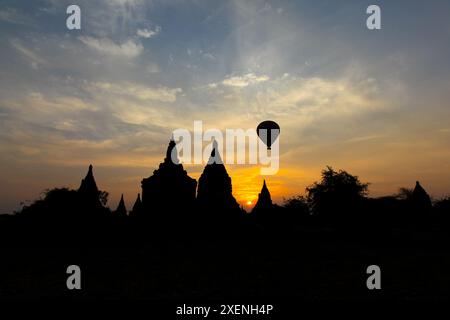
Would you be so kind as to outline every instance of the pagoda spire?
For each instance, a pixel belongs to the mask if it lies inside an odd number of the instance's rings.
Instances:
[[[203,209],[209,209],[214,208],[214,210],[240,212],[240,208],[232,194],[232,186],[231,179],[227,172],[220,155],[217,141],[215,139],[212,144],[212,148],[211,155],[199,179],[197,194],[197,201]]]
[[[123,194],[122,193],[120,201],[117,208],[114,213],[115,213],[116,216],[127,216],[127,211],[124,200]]]
[[[91,163],[89,166],[88,173],[87,173],[85,178],[83,179],[79,188],[78,191],[83,192],[98,192],[98,190],[93,173],[93,167]]]
[[[266,201],[271,204],[272,204],[271,196],[269,191],[267,187],[265,179],[263,181],[263,185],[261,191],[261,193],[259,195],[259,199],[261,198],[265,198],[265,202]]]
[[[88,202],[95,205],[101,205],[100,199],[99,197],[100,193],[95,180],[93,173],[93,166],[89,164],[89,168],[87,173],[84,179],[82,179],[78,192],[82,195],[83,199]]]
[[[273,205],[270,192],[269,191],[267,187],[265,179],[264,178],[263,185],[261,191],[258,196],[258,200],[255,206],[252,211],[253,212],[270,210],[271,209]]]
[[[140,196],[140,195],[138,192],[137,198],[130,213],[131,216],[137,216],[141,215],[143,211],[143,207],[142,202]]]

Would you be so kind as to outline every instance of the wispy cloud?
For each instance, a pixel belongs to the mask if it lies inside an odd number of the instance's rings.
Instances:
[[[80,36],[79,39],[83,43],[90,48],[95,50],[103,54],[108,55],[124,57],[129,58],[133,58],[140,55],[143,52],[144,48],[142,44],[132,39],[128,39],[128,40],[122,43],[116,43],[108,38],[96,38],[89,36]]]
[[[366,142],[366,141],[378,139],[383,137],[383,135],[370,135],[366,136],[354,137],[346,140],[345,142],[347,143],[351,143]]]
[[[236,87],[244,87],[262,82],[268,81],[270,79],[269,76],[265,75],[257,75],[253,73],[249,73],[239,76],[234,76],[228,77],[222,81],[222,84],[227,86]]]
[[[128,98],[136,98],[142,100],[149,100],[165,102],[174,102],[177,98],[177,94],[182,92],[182,88],[178,88],[156,87],[158,88],[147,87],[137,84],[128,82],[124,83],[94,82],[88,85],[96,90],[100,90],[107,94],[120,95],[125,96]]]
[[[46,63],[45,59],[41,57],[32,50],[25,46],[21,41],[17,39],[12,39],[11,42],[12,46],[26,59],[32,68],[36,70],[37,69],[41,66]]]
[[[162,27],[158,26],[153,29],[153,30],[149,28],[138,29],[136,33],[137,35],[137,36],[148,39],[153,37],[160,33]]]

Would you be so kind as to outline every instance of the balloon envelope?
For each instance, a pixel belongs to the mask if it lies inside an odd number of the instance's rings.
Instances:
[[[260,123],[257,128],[257,133],[259,137],[266,145],[268,150],[270,150],[272,145],[278,137],[278,136],[280,132],[280,128],[279,126],[276,122],[269,120]]]

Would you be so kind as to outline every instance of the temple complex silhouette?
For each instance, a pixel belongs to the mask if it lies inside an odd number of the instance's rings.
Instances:
[[[218,214],[233,212],[237,214],[243,212],[232,193],[232,182],[218,152],[217,142],[214,141],[210,157],[197,183],[196,179],[190,177],[176,157],[176,143],[172,138],[167,148],[166,155],[163,161],[151,176],[143,179],[141,183],[142,191],[142,201],[139,193],[131,211],[127,213],[131,217],[156,220],[163,222],[173,221],[173,218],[180,219],[186,218],[186,211],[197,209],[204,211],[213,211]],[[99,193],[93,174],[91,164],[79,190],[93,197]],[[123,194],[114,213],[117,217],[127,215]],[[264,183],[263,198],[268,195],[271,204],[270,195]]]
[[[128,213],[125,203],[123,193],[117,208],[112,213],[117,217],[129,217],[170,223],[175,220],[180,222],[187,221],[193,217],[186,212],[195,212],[206,213],[213,212],[216,219],[237,217],[244,212],[232,194],[232,183],[218,151],[217,141],[213,141],[211,155],[198,181],[187,174],[177,157],[175,140],[171,139],[168,146],[164,160],[151,176],[143,179],[141,183],[142,199],[139,193],[132,208]],[[78,190],[84,204],[90,208],[101,208],[102,204],[99,197],[101,193],[98,188],[94,178],[92,165],[90,165],[87,173]],[[410,194],[404,203],[406,210],[412,214],[428,212],[432,209],[432,202],[430,197],[417,180],[415,188],[410,190]],[[273,203],[266,181],[264,180],[257,202],[251,212],[252,216],[266,223],[280,207]],[[381,203],[387,201],[399,201],[388,197],[382,197],[378,199],[372,199]],[[207,214],[198,218],[203,219],[211,216]]]
[[[74,255],[88,268],[92,279],[100,280],[105,289],[97,292],[98,285],[91,286],[90,297],[99,297],[99,293],[114,298],[118,294],[128,297],[166,298],[170,297],[186,299],[194,293],[202,297],[208,297],[215,292],[226,297],[240,295],[242,291],[252,297],[263,288],[267,297],[283,288],[291,295],[298,294],[296,287],[306,286],[308,294],[322,281],[318,294],[328,295],[341,297],[343,287],[348,294],[359,297],[359,286],[334,285],[336,277],[346,279],[363,274],[374,258],[383,259],[392,265],[398,264],[399,276],[403,276],[403,264],[411,268],[409,262],[417,260],[414,251],[427,245],[440,264],[448,254],[450,198],[433,204],[428,194],[418,180],[413,188],[402,188],[398,194],[370,199],[364,191],[367,185],[343,170],[336,171],[329,167],[322,171],[322,179],[306,189],[306,193],[286,200],[282,206],[274,203],[269,189],[271,180],[264,180],[253,210],[248,214],[240,207],[232,193],[232,180],[221,160],[216,143],[213,143],[210,156],[198,180],[191,178],[176,157],[176,143],[170,139],[164,159],[149,177],[142,179],[141,192],[134,196],[134,204],[127,209],[123,193],[115,211],[107,207],[107,194],[95,181],[93,168],[91,164],[78,189],[58,188],[47,190],[41,198],[14,215],[0,218],[0,242],[14,248],[31,248],[32,258],[24,255],[22,250],[5,250],[12,254],[7,261],[7,279],[15,277],[14,284],[24,285],[28,291],[21,294],[31,298],[40,293],[35,290],[35,281],[24,281],[15,270],[26,267],[25,277],[38,275],[46,297],[56,291],[45,281],[50,278],[55,283],[52,273],[62,274]],[[429,262],[429,255],[424,255],[416,269],[422,273],[425,267],[431,274],[437,271]],[[434,283],[440,284],[448,269],[441,268],[442,272]],[[28,265],[34,260],[39,272],[30,272]],[[51,255],[40,249],[54,247],[55,251]],[[428,297],[430,291],[427,283],[422,294]],[[326,267],[343,265],[337,272]],[[405,252],[412,255],[403,257],[400,263],[398,256]],[[386,256],[381,256],[387,249],[393,248]],[[327,266],[318,271],[317,265]],[[58,298],[64,293],[57,291]],[[402,295],[405,288],[399,287]],[[442,291],[447,290],[444,283]]]
[[[170,140],[164,160],[154,172],[152,176],[143,179],[141,183],[142,189],[142,204],[143,208],[141,212],[143,216],[148,215],[153,211],[159,211],[168,207],[168,203],[173,213],[182,211],[184,209],[192,208],[195,202],[196,194],[197,181],[189,176],[178,159],[172,160],[172,154],[176,155],[176,144],[174,140]],[[154,218],[165,219],[169,219],[172,217],[162,216],[154,217]]]
[[[214,140],[212,151],[209,159],[199,179],[199,182],[197,196],[197,200],[200,207],[205,210],[222,211],[227,211],[239,212],[240,208],[239,205],[232,194],[232,184],[231,179],[228,174],[218,151],[217,142]]]

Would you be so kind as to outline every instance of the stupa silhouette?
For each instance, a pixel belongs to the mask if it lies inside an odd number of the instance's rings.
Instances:
[[[117,217],[126,217],[127,215],[127,211],[124,200],[123,194],[122,193],[120,201],[117,208],[114,212],[114,215]]]
[[[100,200],[100,192],[95,181],[92,164],[89,167],[89,168],[85,178],[81,180],[80,188],[78,188],[79,206],[84,209],[81,210],[90,217],[89,212],[92,214],[93,212],[106,214],[105,208]]]
[[[84,179],[82,179],[78,192],[83,203],[85,205],[91,208],[98,208],[103,207],[100,201],[99,197],[100,193],[95,180],[93,173],[93,166],[89,165],[88,173]]]
[[[229,213],[231,211],[240,212],[240,208],[232,193],[232,186],[231,179],[229,176],[218,152],[218,146],[216,141],[214,140],[211,155],[199,179],[197,198],[199,205],[202,210],[211,211],[211,214],[223,212]]]
[[[430,197],[423,187],[420,185],[419,181],[416,181],[416,184],[411,196],[411,203],[413,207],[412,209],[416,212],[422,213],[426,213],[432,209],[432,202]]]
[[[158,218],[169,219],[171,214],[182,215],[188,210],[193,208],[195,201],[195,197],[197,181],[189,176],[176,156],[176,144],[172,138],[169,143],[164,161],[160,164],[158,169],[154,171],[152,176],[143,179],[141,184],[142,188],[142,200],[144,215],[148,215],[152,211],[156,212],[153,218]]]
[[[130,213],[130,217],[139,217],[143,215],[144,214],[143,209],[143,205],[141,199],[140,194],[138,194],[135,202]]]
[[[258,200],[254,207],[252,211],[253,214],[257,214],[260,211],[265,211],[273,209],[273,205],[270,193],[267,187],[266,182],[264,179],[263,185],[261,191],[258,196]]]

